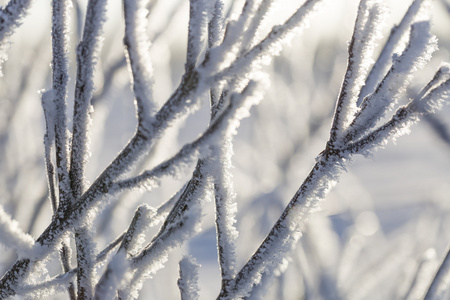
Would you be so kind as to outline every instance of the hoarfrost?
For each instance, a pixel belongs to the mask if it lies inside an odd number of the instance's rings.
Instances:
[[[26,15],[31,5],[32,1],[30,0],[10,0],[5,7],[0,10],[0,77],[3,76],[2,72],[2,68],[3,62],[7,60],[8,56],[7,51],[9,47],[9,43],[8,38],[13,34],[15,29],[21,25],[22,18]]]
[[[106,300],[115,298],[117,294],[117,290],[121,288],[131,275],[128,271],[129,271],[129,262],[127,259],[127,254],[123,251],[119,251],[112,259],[108,266],[109,272],[105,273],[100,282],[105,284],[99,284],[95,291],[95,298],[93,299],[100,300],[104,299]]]
[[[339,97],[338,105],[339,113],[335,115],[335,131],[343,133],[348,129],[353,118],[357,111],[357,100],[361,87],[364,85],[367,74],[372,62],[372,55],[377,42],[381,37],[381,33],[380,28],[385,19],[386,10],[381,5],[378,1],[361,1],[355,25],[352,39],[349,46],[349,53],[347,69],[342,86]]]
[[[421,22],[413,25],[411,30],[410,41],[403,53],[395,61],[387,75],[379,84],[375,92],[366,98],[362,104],[360,110],[352,122],[352,126],[348,134],[353,138],[359,138],[370,129],[373,128],[378,121],[383,118],[388,110],[393,108],[402,94],[405,90],[407,85],[413,78],[413,73],[422,67],[431,57],[431,53],[435,51],[437,47],[436,37],[430,34],[430,24],[427,22]]]
[[[389,69],[392,57],[397,50],[401,41],[406,37],[409,29],[412,24],[424,18],[428,20],[428,15],[426,12],[431,5],[431,0],[415,0],[410,6],[407,12],[406,12],[399,25],[395,26],[391,31],[391,33],[378,58],[373,66],[359,95],[358,104],[359,106],[366,96],[374,92],[376,87],[378,84],[386,74]]]
[[[190,256],[185,256],[179,263],[179,270],[180,276],[177,282],[180,290],[182,300],[194,300],[199,299],[199,290],[198,286],[199,270],[200,267],[194,258]]]
[[[0,241],[4,246],[8,248],[13,249],[18,253],[19,257],[26,257],[33,256],[32,252],[35,241],[30,235],[25,233],[20,227],[20,226],[16,220],[14,220],[4,211],[3,206],[0,205]]]
[[[149,1],[145,0],[136,2],[130,1],[124,1],[125,19],[125,37],[124,42],[126,47],[131,77],[131,83],[135,95],[136,105],[138,110],[139,126],[142,126],[142,130],[149,130],[152,122],[152,118],[156,112],[157,104],[153,97],[153,70],[149,52],[151,44],[147,36],[148,19],[147,21],[148,10],[146,8]]]
[[[182,216],[169,226],[150,244],[138,255],[134,257],[130,265],[134,273],[126,286],[120,293],[122,297],[133,299],[137,298],[144,281],[154,273],[163,267],[168,258],[170,250],[181,245],[185,241],[191,237],[200,230],[199,226],[202,218],[201,202],[211,198],[205,186],[199,189],[195,195],[192,195],[193,199],[197,199]]]

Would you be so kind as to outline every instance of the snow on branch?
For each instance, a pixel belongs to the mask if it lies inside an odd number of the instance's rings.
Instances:
[[[71,184],[75,198],[79,198],[85,189],[85,165],[89,154],[88,149],[89,142],[88,135],[88,128],[90,123],[91,101],[94,88],[94,69],[100,49],[102,40],[101,36],[106,18],[105,16],[107,0],[90,0],[88,3],[83,32],[82,39],[77,48],[77,73],[75,91],[73,122],[73,133],[70,172]]]
[[[268,13],[274,3],[274,0],[262,0],[259,4],[255,11],[253,15],[250,23],[246,29],[241,36],[243,41],[246,42],[241,43],[241,52],[245,52],[254,46],[257,37],[257,33],[259,29],[265,20]]]
[[[165,103],[156,114],[152,124],[152,135],[146,133],[145,138],[158,139],[165,131],[169,127],[179,118],[191,112],[199,107],[199,103],[200,95],[205,91],[205,87],[200,88],[199,85],[201,78],[197,70],[188,70],[183,76],[180,84]]]
[[[238,20],[232,20],[227,22],[220,47],[216,47],[212,52],[212,56],[213,61],[220,61],[229,57],[236,57],[240,49],[240,45],[243,41],[242,33],[245,31],[249,24],[252,16],[256,8],[256,1],[252,0],[246,0],[243,6],[241,13],[237,19]]]
[[[12,34],[13,30],[20,25],[21,18],[25,15],[30,6],[31,2],[30,0],[10,0],[6,6],[0,9],[0,41],[3,45],[5,37]]]
[[[44,114],[46,121],[46,134],[44,138],[44,144],[46,156],[47,176],[49,184],[50,194],[54,214],[56,214],[58,208],[65,209],[70,203],[72,199],[72,190],[70,184],[69,139],[67,123],[67,100],[69,75],[68,64],[69,24],[69,15],[71,4],[67,1],[54,1],[52,3],[52,67],[53,71],[52,78],[52,89],[42,94],[42,103],[44,110]],[[70,251],[65,242],[61,240],[62,244],[60,254],[63,269],[66,273],[70,268]],[[54,167],[52,161],[51,154],[52,156],[51,145],[54,141],[55,147],[58,185],[59,191],[59,199],[57,200],[56,195]],[[69,283],[69,294],[71,299],[75,299],[75,294],[73,284]]]
[[[224,30],[224,15],[223,17],[224,4],[222,0],[216,0],[214,7],[212,10],[212,15],[211,19],[208,24],[208,49],[219,46],[220,42],[223,40]]]
[[[294,32],[298,32],[308,26],[309,18],[318,10],[321,0],[307,0],[284,24],[273,27],[269,34],[260,42],[237,58],[226,68],[218,71],[210,68],[207,64],[204,69],[207,73],[216,72],[215,76],[212,76],[211,81],[216,82],[220,82],[227,79],[247,73],[251,73],[251,69],[262,65],[268,63],[273,56],[278,55],[281,50],[281,44],[286,42],[292,37]],[[213,60],[218,59],[222,50],[219,47],[210,52]],[[224,41],[225,43],[227,39],[227,32]]]
[[[60,275],[56,276],[52,278],[41,283],[21,286],[18,290],[17,293],[29,299],[44,299],[56,294],[62,292],[69,287],[73,280],[76,274],[76,269]]]
[[[77,274],[78,268],[74,268],[69,270],[62,274],[56,276],[41,283],[35,284],[31,284],[22,286],[17,289],[17,293],[24,296],[37,298],[48,297],[57,293],[61,292],[70,287],[70,285]],[[125,233],[123,234],[106,246],[96,257],[96,267],[99,267],[105,260],[112,250],[116,248],[123,240]],[[116,261],[118,265],[121,261],[117,259]]]
[[[434,76],[421,91],[417,94],[416,99],[422,99],[429,91],[450,78],[450,64],[448,63],[443,63]]]
[[[194,258],[189,256],[185,256],[179,263],[179,278],[177,282],[178,286],[180,290],[181,298],[183,300],[194,300],[199,299],[199,289],[198,285],[199,269],[200,267]]]
[[[396,58],[390,70],[380,83],[374,93],[366,97],[362,103],[360,109],[352,121],[351,127],[347,133],[347,139],[356,139],[360,137],[369,130],[374,127],[381,118],[383,118],[388,110],[392,109],[399,99],[404,93],[415,72],[424,66],[426,62],[430,60],[432,54],[437,48],[437,41],[435,36],[430,33],[430,23],[425,21],[423,22],[412,24],[409,43],[401,55]]]
[[[164,234],[168,232],[172,226],[176,226],[185,216],[186,211],[196,202],[201,194],[204,187],[208,178],[205,178],[203,170],[203,161],[199,159],[195,168],[192,176],[190,180],[185,185],[180,192],[175,195],[172,199],[176,200],[171,207],[170,211],[166,217],[159,231],[152,240],[154,241],[160,238]]]
[[[237,209],[236,196],[234,192],[231,172],[232,164],[233,147],[232,144],[233,132],[229,130],[224,135],[221,143],[213,148],[214,155],[212,155],[207,159],[199,163],[203,168],[208,176],[212,178],[214,189],[214,193],[216,213],[216,230],[218,250],[218,256],[222,279],[222,285],[226,285],[228,281],[234,277],[236,272],[236,241],[238,232],[235,226]],[[223,94],[218,104],[211,106],[211,122],[215,122],[222,105],[224,105],[225,98]],[[228,91],[222,93],[227,95]]]
[[[200,223],[202,219],[202,203],[210,200],[211,196],[208,189],[205,182],[198,188],[193,196],[194,202],[191,203],[184,212],[182,217],[175,222],[169,225],[160,235],[149,244],[139,253],[131,259],[130,268],[134,272],[131,278],[129,278],[127,283],[123,285],[123,289],[119,291],[119,295],[124,299],[133,299],[137,298],[137,293],[141,288],[144,280],[162,268],[167,260],[170,250],[180,246],[183,242],[190,238],[199,231]]]
[[[53,214],[55,214],[58,208],[59,203],[56,194],[56,183],[55,170],[52,158],[53,151],[52,151],[55,138],[55,129],[56,109],[54,99],[54,90],[49,90],[42,93],[42,97],[41,97],[46,125],[46,131],[44,137],[44,145],[45,161],[47,172],[47,176],[49,191]],[[64,241],[60,251],[60,256],[64,272],[68,272],[70,269],[70,249]],[[69,291],[71,299],[75,299],[75,294],[73,284],[69,283]]]
[[[80,228],[75,228],[75,237],[77,261],[78,268],[77,269],[77,275],[78,297],[80,299],[91,299],[94,293],[95,263],[95,252],[96,244],[93,239],[93,230],[87,227],[82,227]]]
[[[95,289],[95,295],[93,299],[99,300],[103,300],[114,299],[117,294],[117,290],[126,282],[127,278],[127,273],[129,269],[129,263],[126,258],[127,258],[127,254],[123,251],[119,251],[111,260],[106,271],[100,279]]]
[[[153,97],[153,71],[149,51],[150,47],[150,43],[147,32],[148,22],[147,18],[148,12],[146,8],[149,1],[146,0],[142,1],[124,1],[125,35],[124,42],[129,65],[131,72],[131,82],[136,101],[139,122],[140,130],[148,130],[156,110],[157,104]]]
[[[409,110],[405,106],[398,109],[391,119],[383,125],[379,127],[355,142],[351,143],[345,148],[343,150],[344,153],[358,154],[369,155],[374,148],[385,146],[390,139],[394,139],[409,132],[409,128],[415,123],[419,122],[419,112]]]
[[[164,221],[176,204],[179,198],[180,199],[183,195],[184,191],[188,188],[189,182],[182,186],[180,190],[179,190],[167,201],[161,205],[157,208],[157,212],[153,222],[152,225],[156,225]]]
[[[424,12],[431,6],[431,0],[415,0],[410,6],[401,21],[399,25],[393,27],[390,33],[389,37],[376,61],[373,66],[360,92],[357,104],[359,106],[365,97],[373,92],[386,73],[389,69],[394,52],[402,40],[404,39],[413,23],[420,20],[424,15],[426,19],[428,15]]]
[[[104,196],[115,191],[118,185],[113,188],[114,182],[118,177],[128,172],[134,165],[148,150],[154,144],[155,140],[160,137],[172,122],[191,109],[199,101],[187,101],[195,95],[198,88],[199,78],[197,71],[193,71],[185,74],[183,80],[164,106],[160,109],[156,115],[153,123],[154,135],[150,137],[149,133],[144,133],[138,130],[134,136],[110,164],[98,177],[91,186],[87,189],[76,203],[66,211],[61,211],[57,219],[52,222],[38,239],[41,244],[53,248],[55,244],[69,228],[80,223],[88,211],[92,210],[94,206],[100,202]],[[23,266],[22,262],[18,262],[16,266]]]
[[[50,90],[42,93],[41,98],[44,114],[46,125],[46,131],[44,137],[44,146],[45,160],[47,171],[47,177],[49,189],[49,193],[52,206],[53,213],[55,213],[57,209],[58,205],[58,200],[56,194],[56,183],[55,170],[54,165],[52,159],[52,149],[54,144],[55,138],[55,126],[56,110],[54,100],[54,90]]]
[[[236,243],[238,232],[235,226],[237,209],[236,196],[233,190],[231,168],[232,143],[230,135],[226,135],[220,150],[218,150],[218,155],[206,163],[209,167],[209,172],[214,181],[214,186],[216,210],[216,224],[219,261],[222,275],[223,285],[234,277],[236,272]]]
[[[221,0],[217,0],[211,12],[212,16],[208,24],[208,45],[203,62],[204,65],[209,61],[211,53],[210,52],[213,47],[218,47],[223,40],[225,32],[224,25],[224,18],[223,14],[224,4]],[[209,94],[210,94],[210,107],[216,107],[220,99],[220,88],[215,86],[211,86]]]
[[[56,160],[57,171],[59,187],[59,198],[60,205],[67,205],[71,198],[70,182],[69,177],[69,143],[67,121],[67,105],[68,83],[69,78],[68,69],[68,54],[69,12],[70,4],[68,0],[60,1],[54,0],[52,3],[53,7],[52,26],[52,50],[53,84],[54,95],[53,100],[55,104],[55,138]]]
[[[142,205],[137,209],[128,229],[122,239],[121,243],[117,252],[111,260],[95,288],[95,299],[112,299],[120,288],[126,276],[129,266],[127,258],[132,256],[142,244],[144,241],[144,231],[152,224],[152,220],[155,215],[155,210],[146,205]]]
[[[441,106],[449,98],[450,86],[447,66],[443,66],[428,85],[406,105],[399,108],[390,120],[376,128],[376,124],[396,103],[399,97],[403,96],[414,72],[423,66],[430,58],[432,53],[436,48],[436,39],[430,32],[429,22],[420,22],[412,25],[409,44],[400,56],[396,57],[391,69],[372,94],[367,97],[360,107],[356,107],[357,92],[363,85],[362,79],[367,71],[359,67],[363,61],[367,63],[370,59],[371,51],[367,51],[372,45],[375,34],[371,27],[380,23],[378,16],[381,8],[375,6],[365,7],[366,2],[362,0],[360,5],[354,33],[349,49],[349,65],[338,102],[329,140],[324,151],[317,158],[316,163],[263,242],[235,277],[222,287],[219,299],[235,299],[249,296],[262,279],[263,274],[271,274],[285,262],[286,256],[293,248],[301,236],[301,230],[311,212],[325,196],[337,181],[341,172],[354,154],[367,154],[373,149],[406,132],[412,124],[418,121],[419,116],[432,112]],[[358,111],[355,116],[355,107]],[[360,38],[364,35],[367,39]]]
[[[136,211],[134,216],[119,248],[119,251],[124,251],[127,253],[132,254],[136,249],[140,247],[143,242],[144,238],[144,233],[147,228],[153,223],[152,220],[156,215],[156,211],[147,205],[141,205]]]
[[[431,114],[441,109],[444,103],[449,100],[450,88],[450,64],[444,64],[436,73],[432,80],[427,84],[407,106],[407,108],[413,111],[416,111],[422,114]]]
[[[112,251],[118,246],[122,243],[123,239],[125,236],[126,232],[124,232],[111,242],[98,254],[96,258],[96,262],[99,263],[103,262]]]
[[[376,1],[363,1],[360,2],[353,34],[348,51],[348,60],[347,69],[342,86],[337,104],[335,118],[333,122],[331,134],[331,139],[335,141],[337,133],[346,131],[351,121],[352,116],[357,112],[357,98],[360,90],[363,85],[372,60],[372,55],[377,41],[381,36],[380,28],[385,18],[385,9]]]
[[[77,48],[77,74],[75,88],[75,93],[73,119],[73,131],[70,170],[70,182],[74,201],[80,201],[81,196],[85,190],[85,167],[89,154],[88,149],[89,145],[88,128],[91,122],[90,113],[92,108],[91,103],[94,87],[94,69],[102,41],[101,36],[106,18],[105,16],[107,0],[91,0],[88,1],[82,39]],[[89,227],[83,227],[75,229],[75,236],[77,251],[78,274],[77,278],[78,292],[78,298],[83,299],[90,299],[94,293],[93,289],[95,257],[94,252],[95,245]]]
[[[32,252],[33,246],[35,242],[33,238],[28,234],[22,231],[17,221],[12,219],[4,210],[0,204],[0,241],[2,245],[17,252],[19,256],[29,256]]]
[[[190,0],[189,20],[188,33],[188,38],[187,53],[185,67],[186,70],[190,70],[194,69],[202,51],[204,47],[204,40],[206,36],[207,24],[207,14],[210,10],[211,3],[214,1],[196,0]]]
[[[315,165],[307,177],[263,242],[244,266],[237,274],[233,280],[227,285],[222,287],[219,299],[234,299],[244,297],[250,294],[256,285],[260,282],[263,273],[273,273],[286,259],[286,255],[291,252],[293,248],[302,235],[301,230],[312,210],[316,208],[319,201],[323,199],[330,189],[336,183],[342,168],[344,161],[336,157],[332,159],[320,159]]]
[[[159,233],[149,246],[144,250],[140,256],[135,258],[133,265],[142,260],[152,264],[145,267],[154,272],[159,268],[159,265],[155,265],[155,260],[158,261],[157,256],[164,261],[166,258],[165,249],[172,248],[171,244],[175,245],[179,243],[192,233],[193,227],[189,225],[188,220],[192,220],[192,207],[196,207],[198,199],[205,199],[207,181],[200,179],[194,186],[191,181],[184,191],[179,200],[175,205]],[[200,147],[203,142],[206,145],[216,145],[224,133],[222,131],[234,133],[239,124],[239,120],[248,115],[248,111],[250,107],[259,101],[259,97],[254,95],[257,90],[256,86],[254,82],[250,82],[247,86],[241,93],[231,95],[228,107],[213,122],[205,133],[198,139],[194,143],[186,145],[174,158],[181,154],[196,150],[195,149]],[[141,175],[135,179],[142,180],[148,180],[157,173],[158,168],[166,172],[167,168],[177,164],[172,163],[164,163],[158,167]],[[141,284],[141,279],[143,275],[141,266],[133,277],[132,282],[137,282],[137,285]],[[181,240],[170,238],[174,233],[179,231],[180,233],[176,234]],[[134,288],[127,288],[126,295],[131,294]],[[210,149],[205,151],[203,155],[209,156]]]
[[[7,60],[8,39],[13,33],[16,28],[20,26],[21,20],[25,15],[31,5],[32,0],[10,0],[6,6],[6,7],[0,9],[0,78],[3,74],[1,69],[3,62]]]
[[[448,79],[450,72],[446,74],[447,79],[443,82],[433,88],[422,97],[421,98],[417,97],[406,107],[414,111],[418,111],[420,113],[429,114],[434,113],[442,108],[443,104],[449,100],[450,88],[450,79]]]

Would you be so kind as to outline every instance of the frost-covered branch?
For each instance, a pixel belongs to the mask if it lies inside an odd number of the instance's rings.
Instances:
[[[58,200],[56,194],[56,183],[55,170],[54,165],[52,159],[52,149],[54,144],[55,136],[55,114],[54,91],[50,90],[42,93],[42,97],[41,97],[45,120],[46,125],[46,129],[44,137],[44,144],[45,160],[47,172],[47,177],[49,189],[49,193],[53,212],[54,214],[56,212],[58,205]]]
[[[155,216],[156,212],[146,205],[142,205],[137,209],[128,229],[120,246],[118,251],[124,251],[130,254],[134,252],[138,248],[142,242],[143,238],[143,234],[146,228],[151,224],[152,224],[152,220]]]
[[[214,47],[217,47],[223,39],[224,31],[224,15],[223,17],[224,4],[222,0],[216,0],[214,6],[212,10],[212,16],[208,24],[208,50]]]
[[[88,229],[87,227],[82,227],[75,230],[75,235],[77,259],[77,273],[78,299],[92,299],[94,291],[93,284],[94,286],[95,266],[95,244],[93,240],[93,231]]]
[[[74,268],[69,270],[62,274],[56,276],[48,280],[38,284],[30,285],[26,285],[18,289],[18,294],[25,295],[31,297],[42,297],[59,292],[71,287],[73,280],[76,276],[78,269]],[[107,257],[110,252],[115,248],[123,241],[124,234],[120,235],[117,239],[113,241],[103,250],[96,256],[96,264],[102,264]],[[71,299],[76,299],[75,293],[73,296],[71,294]]]
[[[147,16],[148,12],[146,7],[150,1],[124,1],[125,27],[125,35],[124,42],[126,49],[132,76],[133,91],[135,96],[138,113],[139,126],[144,130],[148,130],[155,112],[157,104],[153,98],[153,72],[152,65],[149,53],[150,42],[147,36],[147,29],[148,25]]]
[[[172,223],[138,254],[131,259],[129,267],[133,272],[132,277],[127,279],[127,284],[123,284],[123,289],[119,291],[119,296],[126,299],[135,294],[142,286],[144,279],[150,276],[162,267],[167,260],[170,250],[180,246],[184,242],[198,232],[200,223],[202,219],[202,202],[206,201],[209,197],[206,183],[203,183],[192,196],[195,201],[188,206],[184,212],[182,217],[178,219],[175,223]]]
[[[394,139],[401,135],[407,133],[410,126],[418,121],[420,116],[432,113],[437,109],[439,109],[444,101],[448,100],[450,85],[450,80],[446,80],[422,97],[417,97],[410,102],[409,104],[399,108],[389,121],[384,124],[353,143],[349,143],[348,147],[344,151],[349,151],[352,153],[357,153],[366,154],[376,147],[382,146],[387,143],[388,139]]]
[[[94,70],[95,66],[101,46],[103,27],[105,20],[106,4],[107,0],[90,0],[88,3],[83,32],[82,39],[77,48],[77,76],[75,90],[72,146],[70,172],[72,190],[76,199],[85,191],[85,166],[87,161],[89,140],[88,139],[88,127],[91,121],[89,116],[91,108],[91,100],[94,88]]]
[[[189,20],[188,31],[188,37],[187,52],[185,68],[187,70],[193,70],[195,67],[202,51],[203,45],[203,40],[206,36],[207,20],[207,14],[211,1],[199,0],[190,0]]]
[[[216,220],[216,229],[219,265],[221,270],[222,286],[227,285],[229,281],[235,276],[236,270],[236,241],[238,232],[235,226],[237,209],[236,196],[234,192],[231,172],[232,164],[231,157],[233,153],[232,141],[233,131],[226,131],[220,144],[213,148],[214,155],[205,161],[199,161],[198,165],[202,166],[208,176],[212,178],[214,189],[215,208]],[[211,122],[215,121],[224,104],[228,91],[222,91],[222,95],[214,106],[214,100],[211,100]],[[211,96],[216,92],[211,90],[210,94]]]
[[[215,206],[216,208],[216,224],[219,262],[221,270],[222,280],[224,285],[235,276],[236,270],[236,241],[238,234],[235,224],[236,220],[237,204],[235,201],[236,196],[233,190],[231,172],[231,163],[232,143],[230,135],[228,133],[224,138],[224,142],[218,150],[216,158],[207,162],[209,169],[209,173],[214,179]]]
[[[431,0],[415,0],[410,6],[402,19],[399,25],[394,26],[391,30],[388,40],[383,47],[381,52],[376,61],[373,65],[363,87],[362,86],[357,104],[359,106],[366,96],[373,92],[380,81],[385,75],[389,68],[392,57],[400,43],[407,33],[413,23],[419,20],[421,17],[426,16],[425,10],[431,6]]]
[[[125,279],[126,273],[128,270],[128,264],[127,259],[133,255],[136,249],[140,247],[143,242],[145,229],[152,224],[152,220],[155,216],[155,211],[146,205],[142,205],[137,209],[128,229],[123,237],[118,250],[109,263],[95,288],[95,299],[109,299],[114,298],[121,286],[121,282]]]
[[[200,266],[197,263],[194,258],[187,256],[180,261],[179,266],[179,272],[180,274],[177,283],[180,290],[181,298],[183,300],[195,300],[199,298],[199,294],[198,279],[199,275],[198,274]]]
[[[93,206],[99,202],[104,196],[112,191],[113,180],[122,174],[127,172],[148,149],[152,144],[151,139],[149,142],[149,136],[137,131],[135,135],[125,147],[89,188],[83,194],[78,201],[66,210],[60,210],[56,217],[36,241],[43,245],[48,246],[48,250],[44,254],[47,255],[53,250],[57,243],[68,230],[74,226],[78,226],[80,221]],[[163,127],[159,133],[162,134],[162,130],[167,128],[171,120],[173,120],[180,116],[176,111],[172,114],[174,106],[179,106],[193,91],[196,87],[197,81],[192,81],[192,76],[188,79],[185,79],[156,116],[155,123],[159,126]],[[21,260],[11,269],[20,268],[22,273],[24,268],[29,268],[29,261],[25,260]],[[162,118],[168,113],[167,119]]]
[[[348,60],[347,69],[336,106],[337,113],[335,113],[331,133],[331,142],[337,139],[338,132],[345,132],[350,124],[352,115],[357,111],[357,99],[359,91],[364,84],[365,79],[372,60],[371,58],[378,39],[380,38],[380,26],[384,20],[384,15],[382,6],[375,1],[361,1],[359,7],[353,34],[348,51]]]
[[[254,285],[260,281],[261,277],[264,272],[273,272],[285,258],[286,254],[291,252],[293,247],[301,236],[301,227],[305,222],[311,210],[315,208],[320,200],[324,198],[327,193],[337,180],[343,161],[337,157],[319,160],[315,165],[305,180],[263,242],[251,258],[238,273],[235,278],[222,288],[219,299],[230,299],[244,297],[250,293]]]
[[[55,140],[56,162],[59,187],[59,206],[66,206],[71,200],[72,194],[70,190],[69,169],[69,146],[67,120],[67,106],[68,84],[69,77],[68,70],[68,37],[69,9],[70,5],[69,1],[53,1],[52,43],[53,57],[52,61],[53,73],[53,83],[54,97],[53,97],[55,112],[54,111],[55,118],[54,122],[55,130]]]
[[[25,15],[28,11],[31,5],[32,0],[10,0],[5,7],[0,9],[0,76],[2,75],[1,70],[1,66],[7,58],[8,39],[13,33],[16,28],[21,25],[21,20]]]
[[[417,23],[412,26],[409,44],[400,56],[394,62],[390,70],[379,84],[376,90],[363,101],[358,112],[352,121],[351,127],[348,131],[347,136],[347,140],[357,139],[369,129],[374,127],[379,120],[384,117],[387,111],[393,108],[405,90],[412,78],[415,71],[423,67],[427,61],[431,58],[431,54],[437,49],[437,40],[430,32],[430,24],[426,22]]]
[[[73,132],[71,153],[70,176],[70,180],[73,196],[76,202],[85,190],[85,167],[87,160],[89,143],[88,136],[88,127],[91,122],[89,114],[91,109],[91,100],[94,88],[94,68],[100,50],[101,40],[101,36],[105,20],[106,0],[90,0],[87,6],[87,10],[84,25],[82,39],[77,48],[77,77],[75,91],[73,122]],[[77,275],[78,295],[78,299],[91,299],[93,294],[94,258],[94,244],[91,237],[92,233],[87,227],[76,228],[75,238],[76,242],[78,269]]]
[[[208,43],[203,64],[210,60],[210,52],[213,47],[219,46],[223,39],[225,33],[223,12],[224,6],[223,2],[221,0],[217,0],[212,11],[212,16],[208,24]],[[221,93],[223,98],[223,94],[219,87],[212,86],[209,93],[210,98],[211,114],[211,120],[215,117],[218,111],[220,111],[219,102],[221,98]]]
[[[241,44],[241,52],[245,53],[247,51],[254,46],[258,31],[266,19],[267,14],[274,3],[274,0],[262,0],[257,7],[248,26],[245,31],[242,35],[242,40],[247,42]]]
[[[244,74],[250,71],[250,67],[255,66],[259,66],[263,63],[267,63],[271,57],[278,54],[281,50],[281,43],[287,41],[292,37],[294,32],[297,32],[306,27],[309,19],[318,8],[321,1],[319,0],[307,0],[284,24],[274,27],[264,39],[235,60],[231,65],[222,70],[220,70],[211,78],[213,82],[220,82],[231,78],[234,76]],[[222,50],[220,46],[218,48],[211,52],[211,59],[221,59],[225,54],[221,52],[229,50],[226,48]],[[227,28],[224,40],[224,46],[227,41],[227,36],[229,29]],[[206,70],[210,70],[210,67],[206,66]]]
[[[69,205],[72,200],[72,193],[70,185],[69,148],[69,140],[66,115],[67,109],[68,79],[69,81],[68,58],[68,47],[69,17],[70,3],[67,1],[52,1],[53,12],[52,21],[53,77],[52,90],[46,92],[42,97],[47,129],[44,145],[46,154],[46,160],[51,200],[53,207],[53,214],[56,214],[58,208],[63,209]],[[65,242],[62,242],[60,254],[63,269],[64,273],[70,270],[70,259],[71,251]],[[55,195],[54,170],[51,156],[51,150],[53,142],[55,145],[57,173],[59,192],[59,200],[57,200]],[[71,282],[68,288],[70,299],[75,299],[75,292],[73,283]]]
[[[301,235],[301,229],[311,211],[337,181],[342,170],[354,154],[367,154],[370,150],[383,145],[387,140],[396,138],[417,121],[419,116],[425,112],[431,112],[448,98],[449,88],[448,81],[442,82],[442,76],[437,76],[409,104],[399,109],[389,121],[377,128],[373,129],[382,116],[393,106],[400,94],[404,93],[413,73],[427,62],[436,46],[435,37],[429,33],[429,23],[423,22],[413,25],[409,44],[374,93],[368,96],[358,109],[356,105],[359,90],[363,85],[362,79],[355,79],[359,76],[365,77],[366,71],[361,68],[362,61],[370,61],[371,51],[363,50],[374,47],[371,38],[372,27],[379,23],[381,11],[377,6],[372,9],[365,7],[366,1],[362,0],[360,5],[354,33],[349,49],[348,68],[335,112],[335,116],[326,148],[318,157],[315,165],[263,242],[233,280],[222,288],[219,299],[234,299],[248,296],[260,281],[264,273],[270,274],[281,265],[286,256],[293,248]],[[358,140],[357,138],[365,134],[368,130],[372,132]],[[444,66],[438,73],[446,72]],[[361,115],[368,117],[361,122]],[[395,86],[395,95],[392,95],[393,87]],[[371,97],[377,97],[376,100],[371,101]],[[361,18],[367,18],[365,23]]]
[[[44,255],[48,255],[62,237],[65,232],[70,228],[77,225],[88,210],[92,208],[93,202],[97,201],[105,193],[116,191],[116,189],[109,186],[104,190],[97,190],[96,184],[104,180],[101,176],[83,195],[80,200],[75,203],[67,210],[62,213],[57,215],[55,219],[37,240],[37,242],[48,247]],[[248,110],[259,98],[252,95],[255,89],[254,83],[252,84],[240,95],[236,95],[230,102],[229,109],[224,112],[203,136],[203,138],[199,138],[192,146],[187,146],[188,153],[198,149],[205,140],[214,138],[213,134],[216,130],[219,132],[228,126],[232,129],[239,125],[239,120],[248,115]],[[164,166],[164,163],[160,168],[155,170],[151,173],[144,173],[134,184],[152,177],[154,172],[157,175],[169,167],[168,171],[173,170],[171,165]],[[12,273],[15,268],[19,268],[23,273],[29,266],[30,262],[26,259],[17,262],[11,271]],[[161,249],[160,241],[150,248]],[[184,158],[181,151],[178,159]],[[128,183],[125,185],[130,188]],[[234,115],[234,119],[230,117]],[[118,187],[122,186],[118,183]],[[164,245],[162,249],[166,249]],[[113,170],[118,172],[120,170]]]
[[[56,293],[61,292],[70,287],[74,278],[76,274],[76,269],[60,275],[56,276],[53,278],[38,284],[30,285],[26,285],[19,288],[18,293],[32,299],[44,298]],[[70,299],[76,299],[75,297]]]
[[[153,261],[168,250],[162,250],[174,243],[175,246],[193,233],[194,223],[190,225],[192,217],[190,212],[193,207],[197,206],[196,202],[200,199],[204,199],[207,188],[207,182],[202,174],[201,167],[196,168],[197,173],[197,177],[193,177],[173,208],[160,231],[149,246],[137,257],[133,260],[132,267],[136,268],[138,262],[142,261],[153,262],[145,268],[155,268]],[[218,134],[225,130],[233,132],[238,124],[240,119],[248,114],[248,110],[258,99],[253,94],[256,88],[254,84],[250,83],[248,87],[240,94],[233,95],[230,100],[230,104],[226,110],[213,122],[204,135],[191,145],[194,145],[205,139],[213,133]],[[141,282],[143,274],[139,267],[134,276],[132,282]],[[170,242],[169,237],[176,233],[183,240]],[[121,291],[126,295],[132,292],[134,287]],[[142,174],[143,178],[149,180],[151,172]],[[151,171],[154,172],[162,167],[161,166]],[[227,120],[227,126],[221,123]],[[167,163],[167,167],[175,164]],[[215,144],[211,141],[206,144]],[[224,128],[219,130],[221,126],[225,126]],[[148,257],[154,257],[151,261]],[[184,148],[189,149],[187,144]]]
[[[12,34],[13,30],[20,25],[21,18],[25,15],[30,6],[31,2],[30,0],[10,0],[5,7],[0,9],[0,43],[4,44],[4,40],[7,36]]]
[[[15,250],[20,256],[25,256],[30,254],[34,244],[34,239],[29,235],[22,231],[17,221],[13,220],[4,210],[2,206],[0,206],[0,236],[1,238],[0,243],[4,246],[11,249]]]

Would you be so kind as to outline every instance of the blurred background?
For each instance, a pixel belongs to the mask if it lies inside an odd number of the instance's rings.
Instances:
[[[450,244],[450,109],[447,105],[443,110],[414,126],[410,134],[376,152],[372,158],[357,157],[342,175],[339,183],[311,216],[299,246],[264,299],[420,299]],[[357,0],[330,0],[311,21],[310,27],[292,40],[264,71],[269,75],[271,83],[262,102],[252,110],[251,117],[243,121],[235,140],[233,162],[234,181],[238,205],[238,264],[242,266],[256,249],[313,166],[315,157],[323,150],[328,137],[332,114],[347,63],[347,46],[351,36],[358,4]],[[0,82],[0,203],[20,224],[24,230],[37,238],[51,221],[51,209],[48,197],[43,151],[44,120],[38,91],[51,88],[51,6],[49,0],[36,2],[11,41],[8,60],[3,64]],[[124,56],[122,7],[121,1],[110,1],[102,51],[97,65],[95,97],[92,101],[94,107],[88,176],[91,183],[130,139],[136,127],[135,110]],[[153,0],[150,6],[148,33],[152,42],[151,53],[155,70],[155,97],[162,106],[179,82],[184,69],[188,15],[188,0]],[[140,299],[179,299],[177,284],[178,262],[183,254],[192,254],[202,266],[200,273],[201,299],[214,299],[220,288],[214,224],[214,206],[209,202],[205,209],[203,231],[182,248],[172,253],[166,267],[145,283]],[[190,177],[193,167],[181,178],[165,179],[161,187],[151,192],[129,192],[112,202],[96,223],[100,249],[126,228],[138,204],[145,203],[157,207],[171,197]],[[139,168],[148,169],[176,153],[181,146],[197,137],[207,126],[209,118],[208,102],[205,98],[203,107],[196,113],[176,124],[149,155]],[[430,11],[432,30],[439,40],[439,49],[428,66],[417,74],[410,92],[411,96],[429,80],[442,62],[450,62],[450,2],[435,0]],[[262,39],[272,26],[286,20],[303,1],[283,0],[270,13],[270,20],[260,34]],[[73,51],[80,40],[86,1],[73,0],[71,47]],[[385,40],[393,25],[400,21],[411,1],[386,1],[391,12],[383,29]],[[15,259],[14,254],[2,249],[5,255],[0,255],[0,270],[6,270]],[[72,50],[69,108],[71,114],[75,73],[75,56]],[[231,17],[241,9],[243,1],[226,4],[227,14]],[[57,262],[49,267],[54,276],[59,271]]]

